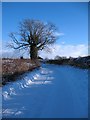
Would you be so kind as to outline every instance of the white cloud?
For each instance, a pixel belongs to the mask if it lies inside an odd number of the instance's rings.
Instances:
[[[47,53],[46,51],[42,51],[40,52],[40,56],[44,58],[53,58],[51,59],[56,58],[54,57],[58,55],[61,56],[71,57],[69,56],[73,57],[84,56],[88,55],[88,46],[83,44],[75,45],[69,45],[63,44],[59,45],[55,44],[51,46],[50,45],[51,53]]]
[[[24,56],[26,58],[30,55],[24,54],[23,50],[21,53],[19,50],[7,49],[2,49],[4,50],[0,51],[0,58],[21,58],[19,57]]]
[[[60,43],[64,45],[65,43],[65,41],[63,41]]]
[[[62,43],[64,44],[58,45],[60,44],[56,44],[49,46],[51,52],[47,52],[50,50],[46,51],[48,50],[44,51],[46,50],[40,51],[39,50],[39,55],[44,58],[51,58],[49,59],[53,58],[52,59],[56,57],[54,56],[58,56],[56,55],[63,57],[61,56],[71,57],[69,56],[73,57],[84,56],[88,55],[88,45],[81,44],[77,45],[69,45]],[[15,51],[11,49],[2,49],[4,50],[0,51],[0,58],[2,53],[2,57],[10,57],[15,58],[19,57],[23,55],[25,58],[29,58],[29,54],[27,53],[23,54],[23,52],[20,53],[19,51]]]
[[[5,58],[11,58],[16,57],[16,56],[13,50],[3,49],[4,50],[0,51],[0,57]]]
[[[56,35],[54,36],[61,37],[59,36],[64,36],[64,33],[58,32],[53,33]]]

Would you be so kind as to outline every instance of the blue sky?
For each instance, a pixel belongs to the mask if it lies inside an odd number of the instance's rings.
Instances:
[[[75,56],[85,55],[86,55],[86,52],[88,40],[88,3],[86,2],[80,2],[82,3],[76,2],[70,2],[48,3],[43,3],[37,2],[39,3],[21,2],[15,2],[11,3],[7,2],[9,3],[3,3],[2,10],[2,21],[3,21],[2,25],[3,47],[4,48],[5,48],[4,45],[5,44],[11,39],[8,36],[9,33],[18,31],[18,23],[23,19],[27,18],[34,19],[38,19],[44,22],[48,22],[49,21],[55,24],[58,27],[60,34],[61,32],[60,39],[59,38],[54,46],[55,47],[59,48],[58,49],[57,51],[53,50],[56,54],[54,56],[58,54],[63,56],[63,52],[65,52],[65,49],[67,53],[64,53],[64,56],[74,56],[73,54],[76,50],[80,51],[79,50],[79,47],[84,50],[80,54],[78,53],[74,53],[78,55]],[[74,52],[69,55],[67,54],[70,52],[69,50],[70,47],[70,50],[73,49],[71,52]],[[63,51],[62,50],[60,51],[60,47],[61,49],[62,47]],[[42,57],[44,53],[41,53]],[[53,52],[52,55],[53,57]],[[74,50],[75,49],[76,49],[75,51]],[[59,54],[59,50],[60,52]]]

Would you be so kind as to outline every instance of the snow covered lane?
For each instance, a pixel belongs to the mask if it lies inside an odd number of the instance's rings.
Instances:
[[[8,84],[3,87],[3,93],[2,91],[3,97],[3,117],[6,118],[87,118],[88,116],[88,71],[84,69],[80,69],[68,66],[61,66],[55,65],[43,64],[41,68],[39,69],[33,70],[35,71],[25,73],[24,75],[14,82]]]

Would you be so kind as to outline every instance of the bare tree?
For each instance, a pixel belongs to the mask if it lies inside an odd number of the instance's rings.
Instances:
[[[30,55],[31,59],[37,59],[38,55],[38,50],[41,50],[45,48],[46,46],[47,48],[47,45],[54,43],[56,39],[57,38],[55,34],[57,30],[55,25],[51,23],[44,23],[38,20],[25,19],[25,21],[24,19],[21,23],[20,21],[19,28],[19,32],[17,33],[10,33],[10,38],[11,36],[13,43],[9,46],[15,49],[19,49],[21,50],[23,49],[27,49],[28,47]]]

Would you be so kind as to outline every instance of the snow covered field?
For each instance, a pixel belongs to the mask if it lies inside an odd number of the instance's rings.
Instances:
[[[3,102],[3,117],[6,118],[87,118],[88,116],[88,70],[84,69],[75,68],[70,66],[61,66],[55,65],[43,64],[39,69],[33,70],[35,71],[25,73],[22,77],[14,82],[8,84],[4,86],[2,91],[3,97],[2,96]]]

